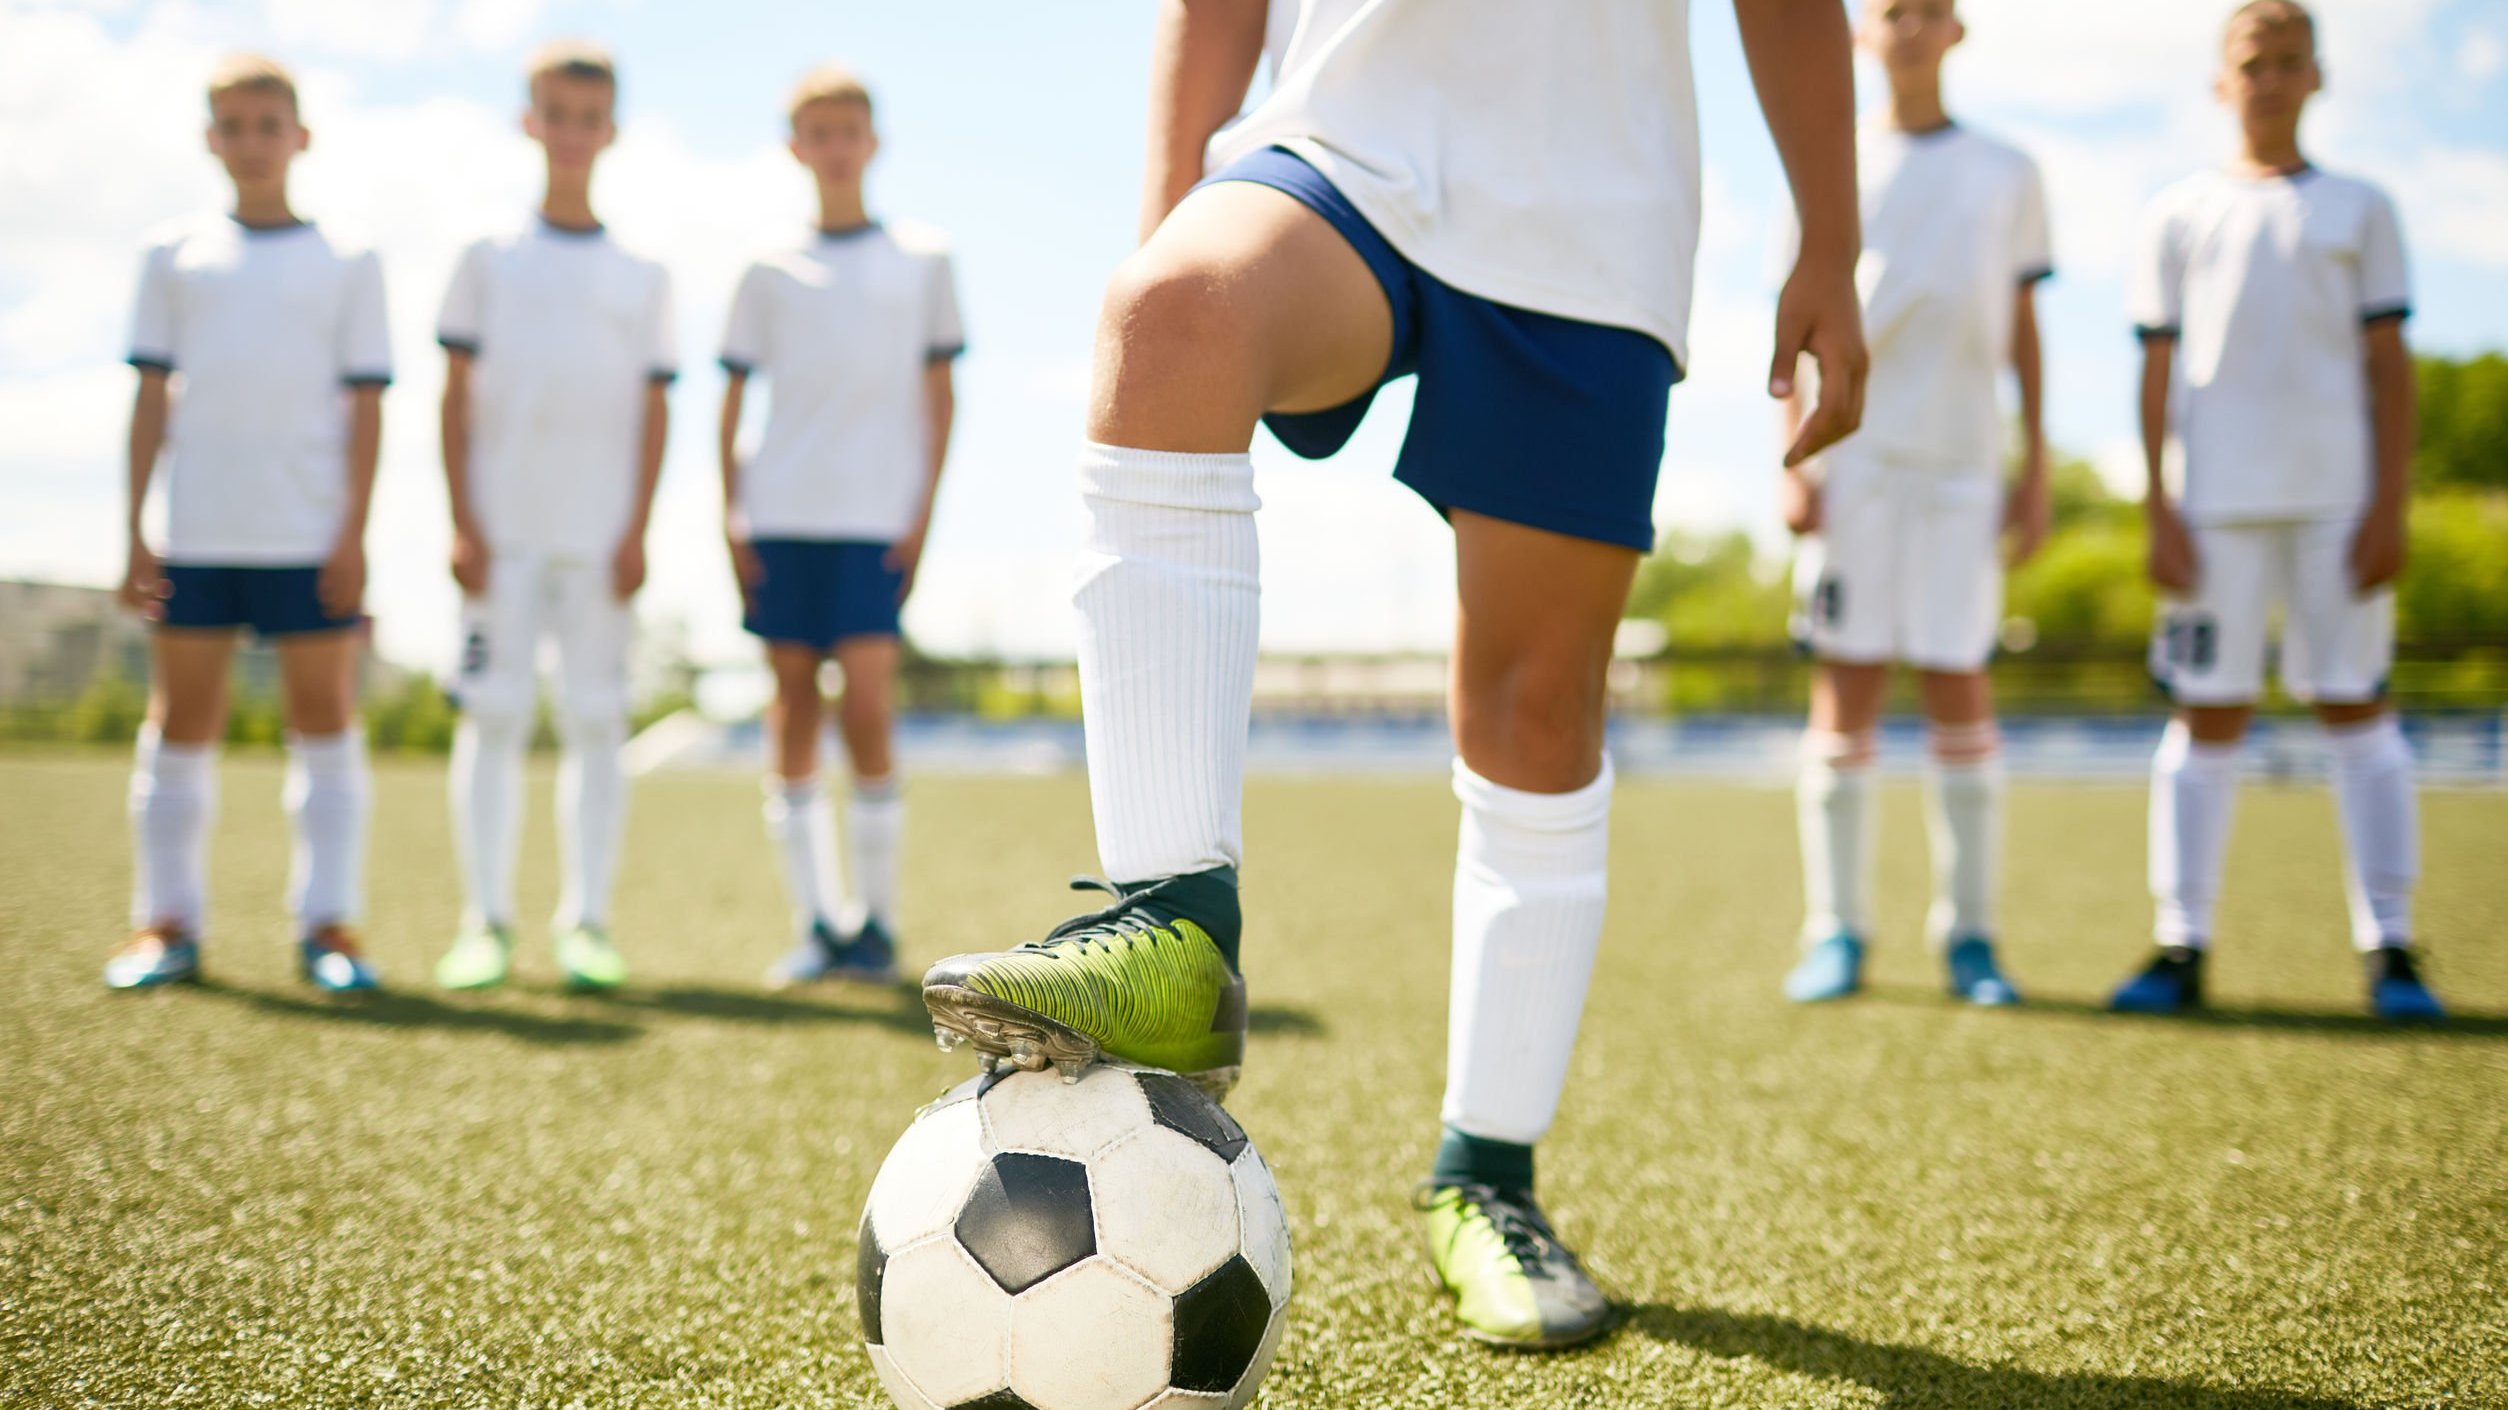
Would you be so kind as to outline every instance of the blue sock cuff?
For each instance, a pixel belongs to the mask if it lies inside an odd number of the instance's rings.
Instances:
[[[1443,1130],[1431,1177],[1435,1185],[1477,1184],[1528,1192],[1534,1186],[1534,1148],[1530,1145],[1479,1138],[1447,1125]]]

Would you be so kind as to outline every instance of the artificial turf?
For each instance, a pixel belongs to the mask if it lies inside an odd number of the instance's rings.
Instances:
[[[1789,799],[1776,789],[1633,780],[1619,796],[1610,929],[1565,1111],[1541,1158],[1551,1212],[1632,1309],[1614,1337],[1570,1355],[1508,1357],[1456,1341],[1428,1287],[1407,1198],[1435,1139],[1453,803],[1435,780],[1257,780],[1249,798],[1248,942],[1257,1038],[1233,1106],[1278,1170],[1298,1238],[1293,1323],[1262,1404],[1286,1406],[2508,1406],[2508,794],[2434,792],[2425,802],[2430,971],[2460,1017],[2443,1032],[2390,1032],[2360,1016],[2360,972],[2345,943],[2333,812],[2321,790],[2252,788],[2241,803],[2208,1018],[2110,1019],[2096,1001],[2142,955],[2141,796],[2131,789],[2024,785],[2013,792],[2006,957],[2031,1006],[1973,1013],[1945,1001],[1916,937],[1926,873],[1913,791],[1890,796],[1876,988],[1852,1003],[1802,1011],[1777,998],[1798,902]],[[378,778],[369,939],[395,992],[363,1004],[315,998],[291,977],[279,902],[286,857],[272,760],[227,765],[206,987],[134,996],[103,992],[96,969],[123,925],[127,868],[119,758],[14,754],[0,763],[0,1405],[810,1406],[879,1404],[853,1321],[852,1232],[872,1172],[913,1109],[969,1065],[938,1053],[909,994],[764,995],[755,980],[788,937],[750,778],[683,774],[640,782],[616,914],[636,980],[610,999],[563,994],[536,933],[509,991],[447,997],[423,983],[456,909],[440,771],[394,762]],[[1026,938],[1077,906],[1058,883],[1093,860],[1078,779],[919,779],[905,878],[909,960]],[[536,791],[524,907],[541,914],[552,894],[545,797]]]

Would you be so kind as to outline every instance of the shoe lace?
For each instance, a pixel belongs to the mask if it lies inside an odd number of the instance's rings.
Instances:
[[[1146,905],[1165,891],[1177,878],[1165,878],[1128,893],[1109,880],[1079,875],[1070,881],[1072,891],[1100,891],[1115,898],[1108,906],[1069,918],[1052,929],[1043,939],[1022,944],[1019,949],[1056,955],[1071,947],[1084,951],[1126,948],[1139,941],[1155,943],[1175,936],[1170,924]]]
[[[1413,1203],[1420,1208],[1429,1207],[1444,1190],[1451,1189],[1458,1202],[1476,1210],[1491,1226],[1508,1254],[1528,1277],[1549,1278],[1556,1260],[1574,1263],[1574,1255],[1564,1248],[1529,1195],[1479,1183],[1444,1187],[1425,1186]]]

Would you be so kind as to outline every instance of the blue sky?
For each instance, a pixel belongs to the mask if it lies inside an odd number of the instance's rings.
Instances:
[[[957,251],[973,348],[961,371],[960,436],[910,629],[935,649],[1046,656],[1068,650],[1067,565],[1080,528],[1070,480],[1094,309],[1105,274],[1129,247],[1139,160],[1149,6],[1129,3],[661,3],[657,0],[134,0],[79,5],[0,1],[0,573],[106,583],[119,571],[119,460],[131,380],[119,360],[137,249],[150,225],[224,199],[218,171],[200,148],[199,80],[221,50],[263,46],[300,68],[316,147],[299,168],[299,206],[328,225],[377,240],[388,264],[402,377],[391,396],[374,551],[374,608],[387,654],[420,665],[444,661],[454,633],[432,413],[440,369],[429,331],[445,276],[461,241],[536,197],[534,155],[515,129],[521,56],[545,37],[582,33],[613,46],[624,70],[623,135],[595,194],[612,227],[670,261],[679,282],[685,363],[644,611],[653,633],[721,661],[744,656],[722,558],[711,438],[721,384],[711,357],[730,285],[748,252],[810,215],[807,182],[780,150],[780,95],[808,63],[841,56],[873,81],[886,140],[873,205],[947,230]],[[2127,470],[2133,351],[2121,318],[2121,267],[2136,208],[2170,178],[2225,155],[2231,133],[2207,97],[2213,35],[2226,2],[1967,0],[1971,36],[1949,75],[1954,112],[2033,150],[2046,170],[2062,275],[2045,295],[2052,432],[2062,447]],[[2331,0],[2320,7],[2331,82],[2307,133],[2319,161],[2385,181],[2401,205],[2415,261],[2418,346],[2459,352],[2508,345],[2508,15],[2495,0]],[[1695,30],[1706,146],[1707,228],[1690,379],[1676,394],[1657,525],[1752,531],[1774,554],[1773,417],[1764,400],[1768,255],[1782,193],[1723,0],[1697,0]],[[1387,478],[1407,396],[1387,395],[1352,450],[1320,467],[1262,448],[1267,644],[1274,649],[1436,649],[1451,624],[1451,551],[1435,518]]]

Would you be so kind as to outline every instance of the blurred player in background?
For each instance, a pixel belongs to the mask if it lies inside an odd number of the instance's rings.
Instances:
[[[2150,575],[2167,597],[2153,638],[2152,669],[2179,706],[2153,764],[2149,846],[2158,953],[2112,996],[2117,1010],[2165,1013],[2199,1005],[2243,737],[2263,689],[2269,620],[2281,612],[2283,688],[2313,707],[2326,732],[2345,849],[2353,940],[2366,959],[2370,1008],[2387,1020],[2437,1020],[2443,1013],[2415,966],[2410,901],[2420,859],[2412,755],[2383,695],[2395,633],[2392,584],[2402,569],[2417,393],[2402,326],[2410,310],[2404,250],[2393,204],[2374,184],[2314,168],[2298,145],[2302,110],[2323,83],[2311,14],[2289,0],[2254,0],[2235,11],[2225,34],[2215,92],[2238,118],[2242,147],[2233,165],[2180,181],[2154,202],[2134,271],[2132,309],[2145,353],[2140,416],[2149,478]]]
[[[297,218],[286,194],[290,162],[310,144],[290,73],[266,57],[234,56],[210,79],[208,144],[236,187],[232,212],[182,221],[153,242],[144,259],[128,357],[140,375],[130,434],[128,564],[120,595],[153,620],[150,715],[140,734],[129,800],[137,858],[133,935],[105,966],[109,987],[138,988],[197,978],[206,906],[206,838],[217,808],[217,747],[225,728],[231,660],[243,628],[276,643],[288,735],[285,801],[295,833],[289,893],[304,978],[325,991],[371,990],[378,982],[349,928],[361,911],[370,778],[356,703],[366,565],[363,544],[391,363],[380,261]],[[161,452],[168,449],[167,514],[162,553],[145,541],[141,513]]]
[[[1862,429],[1817,464],[1783,471],[1784,518],[1805,539],[1797,565],[1796,634],[1819,658],[1797,796],[1806,901],[1802,957],[1784,987],[1794,1001],[1835,1000],[1858,992],[1871,933],[1879,812],[1874,764],[1877,730],[1893,662],[1917,671],[1929,743],[1924,785],[1936,887],[1927,930],[1954,995],[1983,1006],[2017,1003],[2019,994],[1998,968],[1993,942],[2005,782],[1986,663],[1997,640],[2004,564],[2024,562],[2045,538],[2048,520],[2040,342],[2033,291],[2052,272],[2041,179],[2026,154],[1952,120],[1942,104],[1942,61],[1965,34],[1952,0],[1864,0],[1858,39],[1886,73],[1890,100],[1864,123],[1858,143],[1864,246],[1858,281],[1873,364]],[[2008,365],[2017,384],[2022,442],[2018,478],[2005,487],[2006,435],[1996,385]],[[1789,432],[1804,402],[1788,401]]]
[[[556,721],[563,746],[556,795],[562,890],[553,924],[557,960],[569,985],[607,989],[625,981],[626,965],[609,937],[608,909],[628,798],[623,765],[634,598],[646,575],[644,539],[667,436],[667,389],[678,367],[670,282],[663,267],[620,244],[597,219],[590,200],[595,161],[615,138],[616,68],[605,51],[578,42],[546,47],[530,62],[523,128],[544,151],[547,183],[539,211],[467,247],[444,299],[436,330],[447,357],[441,439],[453,525],[452,571],[463,592],[462,647],[453,692],[463,712],[451,760],[449,796],[465,895],[460,932],[435,969],[438,983],[452,989],[490,988],[506,979],[513,943],[515,854],[524,810],[523,785],[544,644],[556,648]]]
[[[830,65],[805,76],[790,99],[791,152],[817,183],[818,228],[758,258],[738,283],[720,354],[728,379],[719,430],[730,554],[743,596],[747,629],[764,640],[776,684],[765,814],[793,904],[797,945],[767,976],[777,986],[829,978],[893,983],[897,881],[905,815],[892,749],[895,680],[901,658],[900,619],[928,534],[954,413],[953,364],[965,347],[950,258],[936,233],[874,221],[864,204],[864,175],[879,146],[871,96],[852,73]],[[820,780],[819,741],[828,712],[819,673],[831,656],[844,678],[836,713],[852,769],[846,876],[837,870],[835,814]],[[773,393],[762,440],[744,462],[736,445],[750,377],[767,378]]]
[[[1451,701],[1463,815],[1454,886],[1448,1082],[1437,1162],[1419,1200],[1436,1269],[1470,1334],[1513,1347],[1563,1346],[1603,1330],[1609,1304],[1534,1201],[1533,1149],[1557,1110],[1602,928],[1612,771],[1603,750],[1606,665],[1635,564],[1649,547],[1669,388],[1682,372],[1699,216],[1699,155],[1685,3],[1611,0],[1560,8],[1497,0],[1310,0],[1272,26],[1263,0],[1162,6],[1155,51],[1142,247],[1115,275],[1104,304],[1080,480],[1089,520],[1077,594],[1088,767],[1109,904],[1020,949],[950,958],[926,974],[925,997],[946,1041],[969,1040],[993,1061],[1074,1070],[1100,1056],[1179,1070],[1224,1093],[1242,1064],[1248,1002],[1239,970],[1242,782],[1256,654],[1259,580],[1250,438],[1264,419],[1293,452],[1321,458],[1347,442],[1381,383],[1416,372],[1417,396],[1396,472],[1453,525],[1461,599]],[[1807,349],[1828,375],[1787,459],[1797,461],[1854,429],[1862,393],[1848,27],[1836,0],[1739,0],[1740,29],[1803,220],[1802,254],[1779,302],[1771,392],[1784,396]],[[1233,124],[1269,38],[1274,82],[1265,101]],[[1302,937],[1301,944],[1369,944],[1364,930]]]

